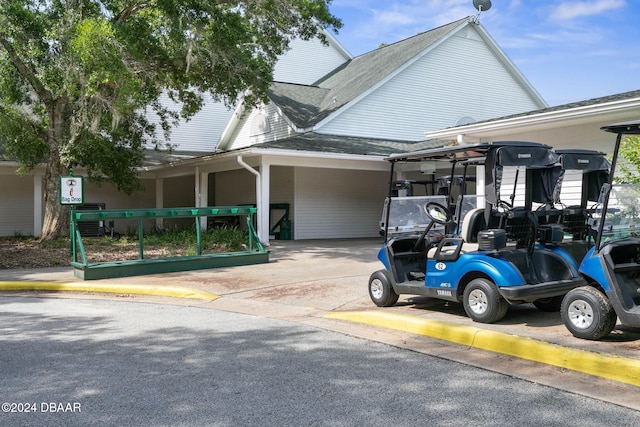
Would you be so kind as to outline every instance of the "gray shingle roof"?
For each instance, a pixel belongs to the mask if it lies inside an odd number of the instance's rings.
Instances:
[[[332,113],[368,90],[446,35],[468,21],[466,16],[465,18],[432,30],[414,36],[396,43],[390,44],[354,58],[312,85],[304,85],[276,82],[272,83],[269,93],[269,97],[298,128],[307,129],[321,121]]]
[[[429,141],[411,142],[358,137],[321,134],[312,132],[308,132],[303,134],[280,140],[255,145],[256,148],[266,148],[281,149],[310,152],[380,156],[387,156],[394,153],[405,152],[442,146],[442,142],[434,141]]]

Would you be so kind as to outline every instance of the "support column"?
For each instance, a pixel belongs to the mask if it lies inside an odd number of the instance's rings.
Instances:
[[[198,207],[208,207],[208,177],[209,173],[207,172],[200,173],[198,178],[200,182],[199,187],[199,203]],[[207,217],[200,217],[200,227],[203,231],[207,229]]]
[[[156,208],[159,209],[164,207],[164,179],[160,178],[156,178],[155,192],[156,192],[155,198],[156,202]],[[156,226],[159,230],[163,228],[163,218],[156,218]]]
[[[260,196],[257,200],[261,201],[260,206],[257,206],[258,212],[258,235],[262,243],[268,244],[269,240],[270,222],[269,224],[270,202],[270,164],[262,162],[260,166],[262,180],[261,181]]]

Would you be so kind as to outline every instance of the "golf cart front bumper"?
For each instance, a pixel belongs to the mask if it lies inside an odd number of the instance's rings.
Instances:
[[[504,298],[509,301],[532,302],[540,299],[544,299],[564,295],[574,288],[586,285],[587,283],[581,276],[576,278],[554,282],[548,282],[537,284],[530,284],[499,288],[499,291]]]

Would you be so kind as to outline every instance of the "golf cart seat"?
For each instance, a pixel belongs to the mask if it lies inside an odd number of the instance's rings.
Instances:
[[[590,230],[589,220],[589,216],[586,210],[580,206],[570,206],[563,211],[561,222],[563,225],[564,231],[572,236],[572,240],[585,240],[589,234]]]
[[[479,250],[478,237],[478,233],[487,228],[483,208],[476,208],[466,213],[463,219],[461,227],[460,237],[456,238],[445,238],[436,246],[432,247],[428,252],[428,258],[439,260],[456,260],[462,254]]]
[[[484,217],[485,209],[483,208],[477,208],[468,212],[463,219],[461,230],[461,236],[465,243],[478,243],[478,232],[487,229],[487,225]]]

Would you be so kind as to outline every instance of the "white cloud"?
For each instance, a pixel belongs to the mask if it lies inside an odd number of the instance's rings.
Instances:
[[[606,11],[622,8],[626,6],[626,0],[593,0],[591,1],[576,1],[564,2],[553,9],[550,18],[557,21],[564,21],[571,20],[578,17],[596,15]]]

